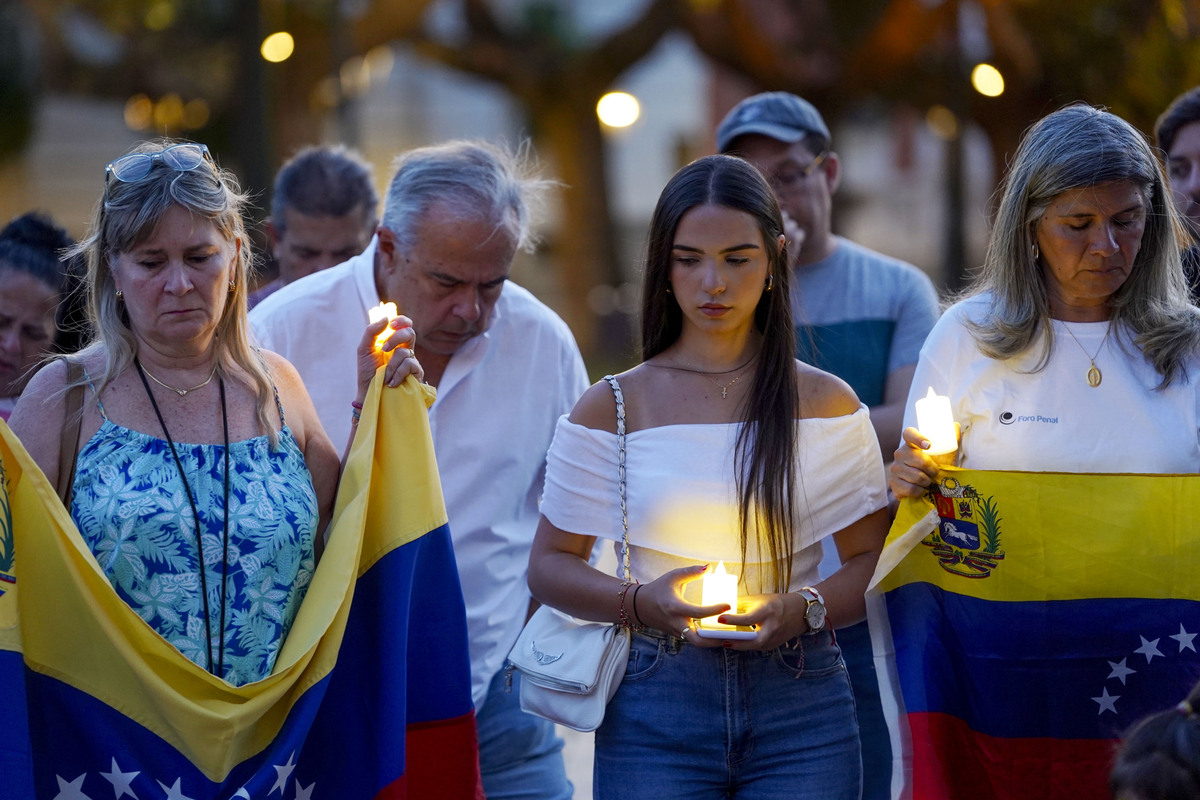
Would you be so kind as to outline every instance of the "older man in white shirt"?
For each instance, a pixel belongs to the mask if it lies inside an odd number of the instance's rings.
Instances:
[[[388,190],[382,222],[367,251],[349,261],[281,288],[252,311],[250,320],[263,346],[286,356],[303,376],[325,429],[335,441],[346,441],[351,427],[355,348],[370,307],[391,300],[412,320],[417,336],[415,352],[438,395],[429,415],[466,607],[484,791],[488,797],[569,798],[572,790],[563,769],[561,742],[548,722],[520,711],[516,689],[505,691],[504,661],[523,624],[530,601],[526,578],[529,550],[537,523],[546,454],[558,416],[568,412],[587,385],[587,374],[572,334],[557,315],[508,278],[515,252],[531,244],[530,213],[546,187],[510,154],[482,143],[454,142],[401,155]]]

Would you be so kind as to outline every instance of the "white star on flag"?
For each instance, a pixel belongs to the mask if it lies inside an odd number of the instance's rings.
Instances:
[[[282,794],[284,793],[287,781],[291,774],[295,768],[294,757],[294,751],[289,757],[288,762],[282,766],[277,765],[273,768],[277,771],[277,780],[268,794],[272,794],[277,790]]]
[[[91,800],[91,798],[83,792],[82,786],[87,773],[84,773],[74,780],[69,782],[56,775],[59,791],[53,800]]]
[[[1120,662],[1115,662],[1109,661],[1108,663],[1112,670],[1107,679],[1118,678],[1124,686],[1126,682],[1126,677],[1131,674],[1135,674],[1137,671],[1126,666],[1127,658],[1122,658]]]
[[[1155,639],[1149,642],[1146,638],[1139,635],[1142,643],[1142,646],[1133,652],[1140,653],[1146,657],[1147,663],[1151,663],[1153,656],[1158,656],[1163,657],[1163,653],[1159,650],[1157,646],[1160,639]]]
[[[140,773],[139,771],[127,772],[121,772],[114,757],[111,762],[111,772],[107,773],[102,772],[99,774],[111,783],[113,788],[115,800],[120,800],[127,794],[138,800],[136,793],[131,789],[131,783]]]
[[[160,781],[156,781],[166,794],[165,800],[193,800],[182,793],[181,785],[181,779],[177,778],[174,784],[170,788]]]
[[[1182,653],[1184,649],[1189,649],[1196,653],[1196,648],[1192,641],[1199,634],[1193,633],[1187,633],[1181,622],[1179,634],[1172,635],[1169,637],[1178,641],[1179,645],[1179,652]]]
[[[1117,714],[1115,707],[1115,703],[1121,696],[1110,696],[1106,687],[1102,691],[1102,696],[1090,698],[1099,704],[1098,715],[1103,713],[1107,710]]]
[[[316,784],[314,783],[305,788],[300,785],[299,780],[296,783],[296,793],[295,800],[310,800],[312,794]]]

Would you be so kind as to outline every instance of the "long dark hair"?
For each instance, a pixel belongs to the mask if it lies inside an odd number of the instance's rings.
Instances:
[[[672,252],[677,228],[683,215],[696,206],[715,205],[747,213],[757,221],[767,256],[771,290],[764,291],[755,310],[754,323],[763,340],[752,388],[741,405],[743,426],[736,441],[735,460],[741,528],[740,539],[743,564],[746,556],[747,534],[753,520],[757,522],[759,551],[770,555],[777,591],[786,591],[790,583],[794,534],[795,422],[800,407],[795,375],[795,339],[789,297],[788,250],[777,241],[784,229],[779,206],[767,182],[753,166],[735,156],[713,155],[694,161],[677,172],[663,190],[652,217],[643,282],[641,356],[644,361],[662,352],[677,340],[682,330],[682,312],[673,294],[668,293]]]

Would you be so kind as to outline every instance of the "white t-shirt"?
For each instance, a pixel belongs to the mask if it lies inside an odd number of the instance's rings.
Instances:
[[[740,528],[734,468],[734,445],[742,424],[672,424],[629,433],[626,440],[627,507],[631,578],[648,583],[671,569],[722,560],[727,570],[741,575],[742,591],[748,594],[774,588],[761,586],[762,563],[754,530],[748,537],[746,566],[741,565]],[[853,414],[840,417],[797,420],[797,506],[792,575],[792,590],[817,582],[822,539],[886,505],[882,459],[865,405]],[[619,550],[623,535],[618,477],[618,442],[616,434],[575,425],[564,416],[559,422],[548,458],[542,514],[563,531],[613,540]],[[699,593],[698,581],[688,586]]]
[[[1085,323],[1054,321],[1054,347],[1045,370],[1033,372],[1044,345],[1036,340],[1025,354],[1005,361],[988,358],[978,348],[963,319],[982,319],[991,304],[991,295],[982,294],[957,303],[945,312],[924,344],[906,405],[905,426],[916,426],[914,403],[932,387],[935,393],[949,396],[954,416],[963,430],[958,465],[975,469],[1114,473],[1200,473],[1200,374],[1196,358],[1190,362],[1187,380],[1176,380],[1165,390],[1155,390],[1162,378],[1136,347],[1128,328],[1114,329],[1105,341],[1109,322]],[[1103,381],[1094,389],[1087,382],[1092,354]]]
[[[539,518],[538,501],[542,488],[546,455],[558,417],[571,409],[588,384],[584,364],[569,328],[557,315],[520,286],[507,281],[485,332],[465,343],[449,361],[437,389],[437,398],[428,413],[466,609],[471,663],[472,692],[477,712],[482,707],[490,680],[500,670],[525,621],[530,596],[526,581],[529,552]],[[367,322],[367,309],[380,303],[373,278],[374,240],[364,253],[343,264],[290,283],[263,300],[249,316],[263,347],[280,353],[295,365],[305,382],[324,427],[339,448],[347,441],[356,382],[355,352]]]

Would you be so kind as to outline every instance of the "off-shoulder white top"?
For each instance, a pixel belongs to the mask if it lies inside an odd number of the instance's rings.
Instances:
[[[727,570],[742,575],[740,592],[749,594],[771,589],[769,580],[764,588],[759,581],[767,566],[758,552],[756,531],[750,531],[745,565],[741,564],[737,494],[734,472],[735,443],[742,423],[725,424],[677,424],[642,430],[627,434],[627,495],[631,576],[647,583],[669,570],[698,563],[724,561]],[[797,420],[797,506],[791,589],[817,582],[822,539],[887,504],[882,458],[865,405],[849,416]],[[548,520],[563,531],[613,540],[618,551],[623,537],[617,470],[618,447],[616,434],[580,426],[560,417],[549,452],[541,511]],[[688,585],[699,596],[699,581]]]

